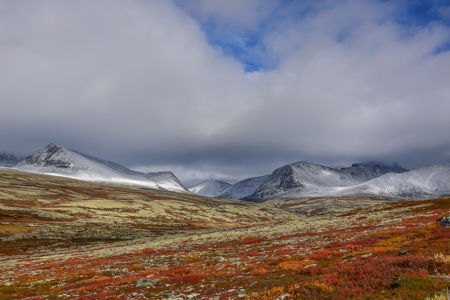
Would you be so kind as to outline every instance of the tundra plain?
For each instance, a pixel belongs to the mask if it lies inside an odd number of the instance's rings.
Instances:
[[[236,200],[200,197],[189,193],[177,193],[137,187],[84,182],[66,178],[0,169],[0,299],[285,299],[441,299],[450,283],[450,228],[439,227],[440,218],[450,215],[450,198],[396,202],[385,198],[356,197],[345,199],[324,198],[275,200],[260,204]]]

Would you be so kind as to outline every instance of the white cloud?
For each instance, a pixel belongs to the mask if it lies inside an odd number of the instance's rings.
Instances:
[[[349,157],[390,156],[414,149],[439,146],[450,142],[447,130],[450,126],[448,115],[450,90],[448,86],[450,56],[448,52],[434,53],[434,49],[447,42],[450,36],[449,28],[437,24],[423,29],[407,29],[389,21],[392,6],[366,1],[321,2],[320,9],[299,19],[291,15],[272,24],[271,32],[262,39],[270,56],[279,63],[274,70],[246,74],[239,62],[222,54],[209,44],[197,20],[169,1],[154,0],[150,1],[78,1],[70,2],[48,1],[30,2],[4,1],[0,3],[0,135],[2,145],[15,145],[13,150],[33,150],[51,141],[98,156],[106,152],[111,160],[138,152],[172,158],[174,162],[166,165],[185,173],[183,177],[192,180],[205,176],[216,176],[220,179],[257,175],[254,171],[243,172],[244,168],[259,170],[256,161],[246,164],[239,160],[239,168],[231,164],[234,158],[251,157],[255,152],[279,162],[284,157],[320,157],[326,160],[347,161]],[[256,1],[197,1],[193,9],[222,20],[234,20],[249,28],[263,21],[270,21],[273,3]],[[228,156],[229,160],[195,166],[186,161],[187,153]],[[146,161],[154,166],[163,167],[162,163]]]

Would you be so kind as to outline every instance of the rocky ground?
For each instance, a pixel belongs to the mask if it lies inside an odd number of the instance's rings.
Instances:
[[[391,202],[323,214],[307,213],[292,214],[268,204],[256,204],[232,200],[203,198],[188,194],[176,194],[138,188],[84,183],[62,178],[6,171],[0,171],[0,232],[0,299],[251,299],[439,299],[450,283],[450,228],[440,227],[440,220],[450,213],[450,198],[413,202]]]

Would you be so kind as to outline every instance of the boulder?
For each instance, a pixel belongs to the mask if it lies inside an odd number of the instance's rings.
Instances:
[[[153,286],[153,284],[161,280],[159,279],[139,279],[136,284],[136,287],[142,287]]]
[[[450,217],[445,217],[441,219],[440,222],[440,226],[446,228],[446,227],[450,227]]]

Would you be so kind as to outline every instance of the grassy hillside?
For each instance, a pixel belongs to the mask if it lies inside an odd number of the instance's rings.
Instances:
[[[189,193],[182,194],[139,187],[102,184],[80,181],[66,178],[7,170],[0,170],[0,248],[30,244],[49,244],[62,241],[92,241],[131,240],[142,237],[158,236],[172,230],[195,230],[205,228],[243,224],[247,225],[271,222],[278,222],[295,218],[294,216],[282,210],[237,200],[205,198]]]
[[[446,299],[437,297],[450,285],[450,228],[440,228],[439,220],[450,213],[450,198],[413,202],[386,203],[333,214],[296,217],[270,206],[230,200],[203,198],[188,194],[167,193],[139,188],[92,184],[52,177],[2,171],[0,192],[2,237],[3,243],[0,256],[0,299],[286,299]],[[58,232],[71,232],[76,230],[80,226],[78,234],[89,243],[75,243],[73,238]],[[162,229],[173,230],[189,229],[194,230],[162,235]],[[110,243],[105,233],[116,234],[116,242]],[[127,230],[134,239],[124,240],[126,235],[119,230]],[[92,232],[103,232],[95,236]]]

